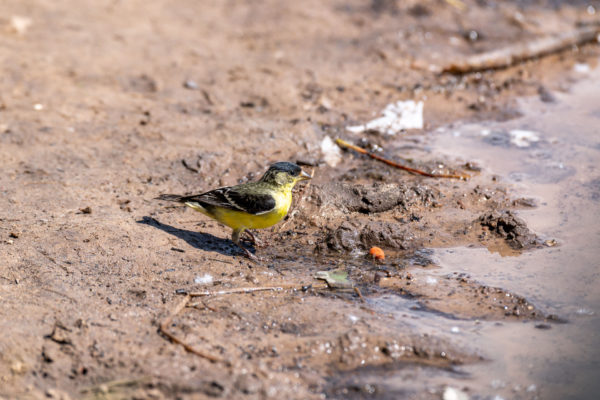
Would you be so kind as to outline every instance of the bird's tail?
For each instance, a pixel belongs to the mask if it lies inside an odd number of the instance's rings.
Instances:
[[[162,194],[155,198],[155,200],[169,201],[178,202],[186,202],[182,199],[184,199],[184,196],[177,195],[173,194]]]

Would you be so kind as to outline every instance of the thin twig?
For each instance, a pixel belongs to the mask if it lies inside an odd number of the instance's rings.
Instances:
[[[363,303],[366,303],[366,301],[361,292],[359,288],[357,287],[355,287],[353,288],[355,292]]]
[[[463,11],[467,9],[467,7],[465,3],[461,0],[445,0],[448,4],[456,8],[461,11]]]
[[[214,296],[242,293],[249,293],[261,291],[281,291],[287,289],[294,289],[301,290],[305,286],[300,286],[296,284],[281,284],[283,285],[273,286],[251,287],[244,287],[213,291],[193,292],[187,294],[191,297]],[[316,285],[314,284],[310,287],[317,289],[327,288],[327,284],[320,285]]]
[[[42,287],[41,289],[51,293],[53,293],[66,298],[76,304],[78,303],[76,299],[64,293],[57,290],[45,287]]]
[[[196,173],[200,172],[199,171],[198,169],[191,166],[187,163],[185,159],[182,159],[181,162],[184,167],[190,171]]]
[[[213,261],[221,262],[226,264],[230,264],[232,265],[233,263],[227,260],[223,260],[214,258],[208,258],[208,260]]]
[[[112,388],[121,386],[125,387],[129,387],[136,386],[142,383],[149,383],[152,378],[147,376],[145,377],[130,379],[123,379],[111,381],[97,385],[82,389],[81,393],[93,392],[96,393],[102,393]]]
[[[196,303],[191,303],[187,304],[187,307],[194,308],[201,310],[206,309],[212,312],[218,312],[218,310],[211,306],[207,305],[205,301],[201,301]]]
[[[185,308],[191,298],[189,293],[175,308],[171,313],[160,325],[159,329],[162,334],[171,340],[171,341],[180,345],[187,351],[209,360],[212,362],[220,362],[225,360],[217,356],[201,351],[186,343],[168,331],[168,328],[171,323],[173,318],[183,309]]]
[[[492,69],[505,68],[522,61],[539,57],[555,53],[575,45],[580,45],[595,40],[600,31],[600,27],[596,26],[587,26],[556,35],[550,35],[525,42],[519,43],[503,48],[494,50],[469,57],[461,61],[452,62],[441,68],[441,72],[460,73],[466,73]]]
[[[438,178],[450,178],[466,180],[471,177],[466,174],[459,175],[455,174],[434,174],[430,173],[420,170],[404,166],[395,162],[382,157],[368,151],[367,150],[349,143],[339,138],[336,138],[335,141],[341,148],[347,149],[351,149],[362,154],[367,155],[372,158],[399,169],[404,170],[416,174],[429,177]]]
[[[63,269],[67,274],[67,275],[72,274],[72,271],[65,266],[58,262],[44,250],[37,249],[38,252],[44,256],[53,263]]]

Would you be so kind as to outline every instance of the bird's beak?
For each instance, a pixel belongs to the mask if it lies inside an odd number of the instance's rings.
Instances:
[[[312,176],[307,173],[308,172],[302,171],[298,178],[299,181],[304,180],[312,179]]]

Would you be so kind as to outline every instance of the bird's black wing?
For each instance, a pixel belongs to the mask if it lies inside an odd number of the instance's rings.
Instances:
[[[256,215],[265,213],[273,210],[276,205],[276,201],[270,194],[258,193],[248,193],[244,191],[240,191],[233,187],[226,187],[217,189],[198,195],[184,197],[179,201],[186,202],[196,202],[205,207],[221,207],[237,211],[241,211]]]

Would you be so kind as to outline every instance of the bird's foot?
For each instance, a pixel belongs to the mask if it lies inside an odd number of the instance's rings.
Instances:
[[[245,249],[246,256],[252,261],[259,263],[263,261],[263,258],[258,256],[257,256],[249,251]]]
[[[244,231],[244,233],[246,233],[250,239],[251,243],[256,247],[265,247],[269,244],[265,241],[262,241],[258,239],[254,233],[248,230]]]
[[[241,245],[238,244],[238,245],[244,252],[247,257],[251,260],[257,263],[258,263],[263,260],[262,259],[251,252],[246,248]]]

